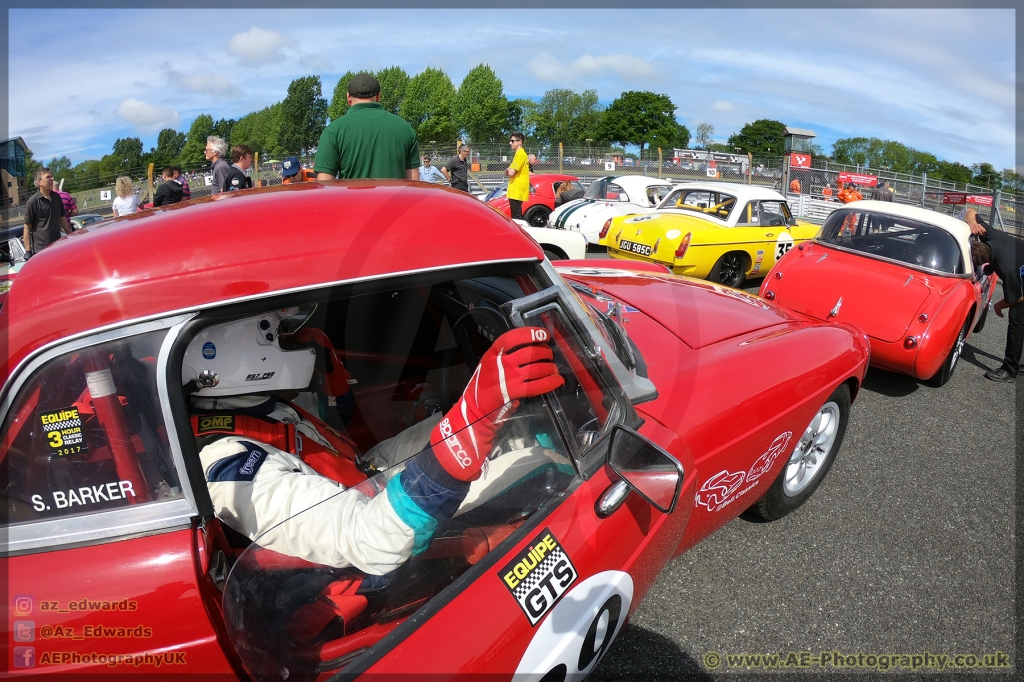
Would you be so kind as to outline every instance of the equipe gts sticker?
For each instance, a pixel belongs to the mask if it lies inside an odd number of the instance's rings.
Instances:
[[[220,431],[235,432],[235,419],[234,415],[207,415],[198,417],[198,423],[197,434],[214,431]]]
[[[57,456],[74,455],[89,452],[84,437],[81,418],[77,407],[72,406],[67,408],[41,412],[39,415],[50,453]]]
[[[97,399],[115,394],[116,390],[110,369],[109,368],[93,372],[86,372],[86,379],[90,395],[93,399]]]
[[[498,572],[498,576],[513,595],[532,626],[536,625],[578,578],[578,573],[567,555],[549,530],[545,529],[537,536],[507,564]]]

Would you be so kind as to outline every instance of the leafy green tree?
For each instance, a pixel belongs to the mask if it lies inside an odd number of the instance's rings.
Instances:
[[[1024,192],[1024,175],[1011,168],[1003,169],[1002,176],[1002,188],[1016,193]]]
[[[589,90],[579,93],[566,89],[553,89],[546,92],[539,102],[533,108],[528,120],[533,126],[536,139],[542,144],[556,144],[560,142],[569,145],[578,146],[583,144],[587,138],[602,139],[600,132],[600,123],[603,113],[595,90]]]
[[[421,144],[434,140],[443,144],[453,143],[457,139],[458,126],[454,119],[453,112],[456,91],[448,75],[442,70],[429,67],[411,79],[401,105],[400,114],[414,129]]]
[[[740,131],[730,136],[728,140],[728,145],[733,151],[738,148],[744,153],[751,153],[755,156],[779,156],[783,155],[785,125],[778,121],[767,119],[759,119],[742,127]]]
[[[976,185],[981,185],[991,189],[1000,189],[1002,186],[1002,174],[997,171],[990,163],[978,163],[971,166],[974,175],[971,182]]]
[[[715,128],[713,124],[704,122],[706,123],[699,123],[696,129],[696,144],[702,149],[707,150],[713,141],[713,136],[715,132]]]
[[[73,176],[70,185],[76,191],[80,191],[97,188],[103,186],[101,175],[101,160],[86,160],[76,165],[72,170]]]
[[[221,137],[228,143],[229,147],[233,144],[232,139],[232,134],[233,128],[236,123],[236,119],[220,119],[214,122],[211,134]]]
[[[939,161],[939,169],[936,175],[941,179],[957,183],[966,184],[971,182],[973,178],[973,173],[971,169],[963,164],[956,162]]]
[[[114,141],[112,153],[103,157],[100,161],[101,180],[105,183],[111,183],[119,176],[124,175],[138,177],[145,172],[143,164],[143,145],[140,139],[136,137],[120,138]]]
[[[56,182],[59,184],[61,180],[69,181],[73,177],[71,161],[66,155],[59,158],[55,157],[50,161],[48,166]],[[65,185],[69,184],[67,181]]]
[[[167,165],[173,165],[177,160],[184,146],[186,137],[185,133],[166,128],[159,132],[157,142],[157,146],[144,155],[143,164],[153,162],[156,169],[161,169]]]
[[[466,133],[471,141],[475,143],[498,141],[508,120],[508,102],[504,95],[502,83],[488,65],[480,64],[469,71],[459,87],[454,100],[455,122],[458,128]]]
[[[206,166],[207,162],[205,158],[206,141],[208,136],[213,135],[214,122],[211,115],[201,113],[192,123],[186,136],[186,140],[179,157],[180,164],[184,169],[193,170]]]
[[[26,184],[26,188],[30,190],[28,193],[30,194],[34,193],[34,177],[36,172],[45,166],[42,163],[34,159],[31,151],[25,151]]]
[[[532,122],[534,118],[537,105],[533,100],[526,98],[518,98],[507,102],[507,110],[506,121],[502,132],[504,137],[514,132],[521,132],[529,140],[533,140],[535,136],[535,127]]]
[[[623,93],[605,110],[602,123],[599,127],[597,139],[639,146],[641,158],[645,147],[661,147],[665,149],[671,149],[677,146],[684,147],[689,143],[690,134],[687,128],[676,121],[674,112],[677,108],[668,96],[647,91],[629,91]]]
[[[280,104],[281,117],[279,143],[284,150],[304,154],[315,147],[325,126],[328,106],[326,99],[322,97],[320,77],[315,75],[296,79],[290,83],[286,97]]]
[[[357,73],[348,70],[339,80],[335,87],[330,104],[328,108],[328,115],[331,120],[336,120],[342,116],[348,110],[347,95],[348,85],[351,80]]]
[[[392,66],[377,72],[375,76],[381,85],[381,105],[388,112],[399,115],[401,104],[410,80],[408,75],[400,66]]]
[[[283,101],[256,112],[250,113],[238,120],[232,131],[232,144],[245,144],[262,156],[271,155],[283,155],[296,149],[286,149],[282,142]]]

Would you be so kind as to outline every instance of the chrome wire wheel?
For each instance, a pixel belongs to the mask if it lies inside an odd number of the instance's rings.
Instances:
[[[840,422],[840,406],[835,402],[830,401],[823,405],[808,426],[797,445],[786,467],[783,484],[783,491],[786,496],[793,497],[804,491],[811,482],[815,480],[836,441]]]
[[[965,343],[967,327],[961,329],[960,333],[954,344],[952,351],[952,355],[950,363],[949,372],[951,375],[955,367],[962,352]]]

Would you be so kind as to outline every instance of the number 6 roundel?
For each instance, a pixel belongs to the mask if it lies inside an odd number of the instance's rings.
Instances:
[[[538,628],[524,654],[514,676],[515,680],[529,680],[570,681],[583,680],[595,667],[607,650],[624,623],[630,607],[633,594],[633,581],[627,572],[610,570],[595,574],[573,587],[546,616]]]

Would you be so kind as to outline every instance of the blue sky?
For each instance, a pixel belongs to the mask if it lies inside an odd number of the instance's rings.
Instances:
[[[140,136],[148,149],[162,127],[185,130],[198,113],[233,119],[281,100],[292,78],[320,74],[328,100],[342,72],[399,65],[412,76],[428,66],[444,69],[457,87],[471,67],[488,63],[502,80],[507,96],[540,97],[549,88],[594,89],[606,104],[625,90],[648,90],[668,94],[677,106],[677,118],[694,132],[699,122],[711,122],[720,141],[755,119],[768,118],[815,131],[825,150],[838,138],[864,136],[896,140],[949,161],[991,163],[999,169],[1014,166],[1015,14],[1010,9],[781,9],[333,10],[9,10],[9,123],[11,135],[22,135],[40,161],[65,154],[75,163],[109,153],[116,137]],[[39,78],[40,54],[54,67],[50,81]]]

